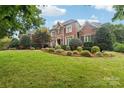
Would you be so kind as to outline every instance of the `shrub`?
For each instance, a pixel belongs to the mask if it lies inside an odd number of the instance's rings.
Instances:
[[[67,51],[66,54],[68,56],[72,56],[73,54],[73,52],[71,51]]]
[[[118,43],[116,43],[112,46],[114,47],[114,51],[119,52],[123,52],[124,54],[124,44]]]
[[[100,48],[97,46],[93,46],[91,49],[91,53],[93,53],[100,52]]]
[[[89,52],[91,51],[85,50],[80,53],[82,57],[83,56],[88,57],[92,57],[92,54]]]
[[[68,45],[61,45],[61,48],[65,50],[66,50],[66,46]]]
[[[16,50],[16,48],[9,48],[9,50]]]
[[[98,57],[103,57],[103,53],[99,52],[96,52],[95,56]]]
[[[30,48],[31,44],[31,41],[29,36],[27,35],[23,35],[20,40],[20,45],[22,49],[25,49]]]
[[[35,48],[34,47],[30,47],[31,50],[35,50]]]
[[[77,51],[81,52],[82,51],[82,47],[77,47]]]
[[[71,49],[72,50],[76,50],[78,46],[82,46],[82,41],[78,39],[71,39],[69,43],[69,45]]]
[[[55,46],[55,49],[61,49],[61,47],[62,46],[59,45]]]
[[[0,50],[7,49],[9,47],[11,40],[12,39],[10,39],[6,37],[2,39],[0,39]]]
[[[49,48],[41,48],[41,50],[48,52],[49,50]]]
[[[92,42],[85,42],[83,45],[83,49],[86,50],[92,51],[91,50],[91,49],[95,44]]]
[[[56,48],[55,53],[60,54],[64,52],[64,50],[62,49],[57,49]]]
[[[15,48],[19,47],[19,40],[17,38],[13,38],[12,41],[11,41],[9,46],[10,48],[14,48],[15,46]]]
[[[73,53],[74,55],[78,55],[80,53],[76,50],[74,50]]]
[[[52,53],[56,50],[54,48],[49,48],[48,52]]]
[[[66,46],[66,50],[68,51],[71,50],[70,46]]]
[[[114,54],[105,52],[103,54],[104,57],[114,57]]]

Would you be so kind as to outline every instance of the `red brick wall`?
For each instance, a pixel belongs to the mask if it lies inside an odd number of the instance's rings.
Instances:
[[[72,23],[71,26],[72,24],[72,32],[66,33],[66,27],[65,30],[65,36],[72,36],[72,34],[75,38],[77,35],[77,30],[76,23]]]
[[[79,36],[90,35],[95,35],[96,33],[95,29],[92,29],[94,28],[88,25],[87,25],[82,28],[84,29],[81,29],[80,33],[79,31]]]

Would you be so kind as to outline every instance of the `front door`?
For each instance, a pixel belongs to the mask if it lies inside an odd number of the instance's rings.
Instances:
[[[57,43],[60,45],[61,44],[61,40],[59,39],[57,39]]]

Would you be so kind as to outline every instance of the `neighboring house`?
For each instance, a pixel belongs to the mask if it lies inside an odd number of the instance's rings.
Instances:
[[[66,21],[63,23],[58,22],[57,24],[52,27],[52,29],[50,29],[51,38],[51,42],[50,44],[51,46],[62,45],[69,45],[69,41],[73,38],[77,38],[81,39],[83,43],[86,42],[92,42],[94,38],[96,32],[96,28],[97,28],[102,24],[93,22],[92,23],[86,22],[85,23],[82,27],[77,20],[75,20],[71,19],[71,20]]]

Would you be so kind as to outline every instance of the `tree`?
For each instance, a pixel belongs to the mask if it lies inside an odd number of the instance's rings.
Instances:
[[[124,5],[114,5],[113,7],[115,10],[116,11],[113,18],[112,17],[112,21],[119,20],[123,20],[124,18]]]
[[[10,43],[9,47],[14,48],[18,48],[19,46],[19,40],[17,38],[13,38]]]
[[[96,33],[95,41],[96,45],[98,45],[100,47],[101,51],[104,50],[112,50],[113,49],[112,45],[113,45],[112,41],[112,37],[110,31],[110,30],[103,26],[99,28]]]
[[[114,25],[113,33],[115,34],[116,38],[116,42],[122,43],[123,41],[124,43],[124,25],[120,24],[115,24],[117,25]]]
[[[48,33],[48,29],[44,27],[40,28],[42,29],[36,30],[36,31],[32,36],[32,42],[34,46],[35,47],[42,48],[48,46],[50,41],[50,34]]]
[[[115,24],[105,23],[103,26],[107,27],[110,31],[112,36],[112,39],[113,43],[117,42],[121,43],[124,42],[124,25],[122,24]]]
[[[23,35],[20,40],[20,44],[19,44],[21,49],[26,49],[30,48],[31,44],[31,41],[30,36],[26,35]]]
[[[112,39],[112,40],[113,45],[116,41],[116,36],[114,32],[116,29],[116,25],[110,23],[106,23],[102,25],[104,27],[108,29],[111,35]]]
[[[31,30],[29,29],[34,29],[38,28],[42,25],[43,25],[45,20],[41,17],[41,11],[37,6],[33,5],[13,5],[15,6],[11,5],[3,6],[1,4],[0,9],[0,38],[3,38],[5,36],[11,36],[13,35],[15,31],[20,31],[20,33],[26,33],[24,32]]]

